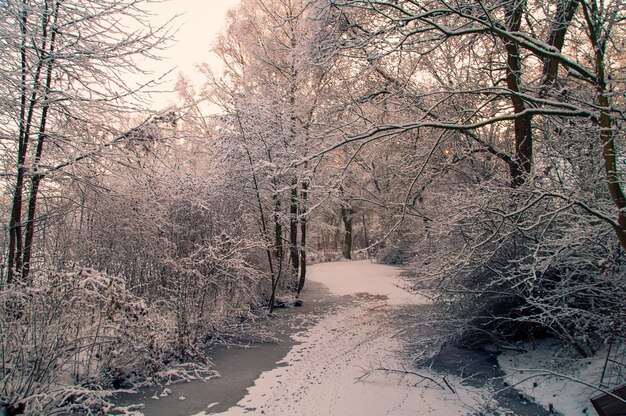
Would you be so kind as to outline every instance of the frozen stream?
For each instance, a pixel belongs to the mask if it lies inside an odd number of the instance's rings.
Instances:
[[[446,377],[454,392],[435,383],[410,375],[387,374],[377,371],[364,378],[366,372],[374,368],[402,369],[407,362],[406,345],[399,333],[408,310],[414,314],[421,309],[428,308],[428,301],[401,289],[400,269],[363,261],[318,264],[310,267],[308,284],[303,295],[305,307],[280,311],[278,330],[283,342],[252,345],[248,348],[217,348],[211,355],[222,377],[205,383],[191,383],[168,386],[174,393],[157,401],[149,397],[161,392],[162,388],[147,390],[125,403],[145,403],[144,413],[148,416],[169,415],[276,415],[285,414],[306,416],[329,415],[470,415],[486,403],[499,414],[532,415],[545,414],[540,407],[530,404],[521,405],[513,400],[490,401],[485,382],[466,383],[452,373]],[[494,367],[495,359],[464,350],[445,351],[438,368],[445,369],[459,360],[463,363],[475,362],[475,374],[484,374],[484,381],[500,375]],[[442,376],[420,368],[419,373],[431,377],[441,385]]]
[[[141,412],[147,416],[188,416],[207,410],[209,406],[212,412],[224,411],[233,406],[245,396],[247,390],[262,373],[283,364],[278,364],[296,343],[291,337],[297,333],[305,330],[315,323],[321,316],[341,304],[350,302],[348,298],[338,299],[332,298],[322,284],[312,281],[307,283],[306,289],[303,293],[304,307],[276,310],[276,321],[262,324],[270,325],[276,337],[281,341],[277,343],[253,343],[240,347],[227,347],[219,344],[210,350],[209,355],[221,377],[205,382],[177,383],[166,387],[173,392],[166,397],[160,397],[165,387],[157,386],[143,389],[137,394],[125,394],[116,402],[120,405],[143,404],[144,408]],[[160,400],[154,400],[154,395]],[[181,395],[186,400],[180,400]]]

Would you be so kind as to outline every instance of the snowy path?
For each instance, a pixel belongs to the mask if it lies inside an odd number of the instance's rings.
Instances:
[[[311,328],[294,336],[298,342],[275,369],[262,373],[239,403],[220,415],[325,415],[425,415],[429,414],[446,415],[468,414],[469,410],[462,404],[473,402],[466,390],[462,390],[463,400],[457,395],[426,382],[415,386],[419,379],[375,372],[366,378],[362,377],[367,370],[375,367],[402,368],[402,340],[395,336],[401,326],[400,319],[401,306],[426,304],[424,300],[401,289],[402,281],[399,277],[399,269],[363,261],[316,264],[310,268],[309,279],[324,284],[334,296],[354,295],[353,300],[327,313]]]

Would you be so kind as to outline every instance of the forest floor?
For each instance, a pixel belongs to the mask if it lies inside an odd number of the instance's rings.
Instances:
[[[516,382],[499,367],[515,361],[515,356],[446,346],[427,367],[411,366],[412,353],[409,338],[417,335],[406,331],[408,324],[426,314],[432,307],[427,300],[402,289],[401,269],[365,261],[316,264],[310,267],[307,286],[303,295],[305,307],[281,310],[274,321],[277,337],[283,341],[279,343],[250,344],[243,348],[218,348],[211,355],[222,378],[205,382],[159,387],[143,392],[145,407],[141,412],[148,416],[172,415],[282,415],[423,415],[546,415],[553,414],[527,398],[533,394],[526,388],[523,394],[504,383]],[[171,393],[164,398],[163,391]]]

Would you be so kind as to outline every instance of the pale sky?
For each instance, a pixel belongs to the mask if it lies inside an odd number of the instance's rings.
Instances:
[[[168,78],[172,81],[167,82],[163,87],[172,88],[179,72],[186,74],[194,81],[201,82],[200,78],[194,75],[196,65],[205,62],[211,62],[210,50],[217,35],[224,27],[225,17],[228,10],[236,6],[240,0],[170,0],[163,3],[154,5],[152,9],[155,14],[155,24],[162,23],[175,14],[181,14],[175,25],[180,27],[176,35],[177,42],[169,49],[161,54],[167,58],[157,63],[153,70],[155,75],[165,72],[173,67],[178,67]],[[168,101],[172,101],[172,95],[162,94],[153,97],[156,106],[166,106]]]

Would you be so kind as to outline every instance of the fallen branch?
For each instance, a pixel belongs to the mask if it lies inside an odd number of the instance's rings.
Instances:
[[[432,377],[421,374],[414,371],[408,370],[402,365],[402,370],[396,369],[385,368],[381,367],[372,369],[365,372],[364,374],[357,378],[357,381],[363,381],[373,373],[376,372],[382,372],[386,375],[393,374],[397,374],[401,375],[400,381],[409,375],[415,376],[421,379],[420,381],[414,384],[414,386],[417,386],[424,381],[429,381],[437,386],[443,390],[449,390],[453,393],[456,394],[455,390],[445,378],[446,377],[442,377],[443,383],[439,382]]]

